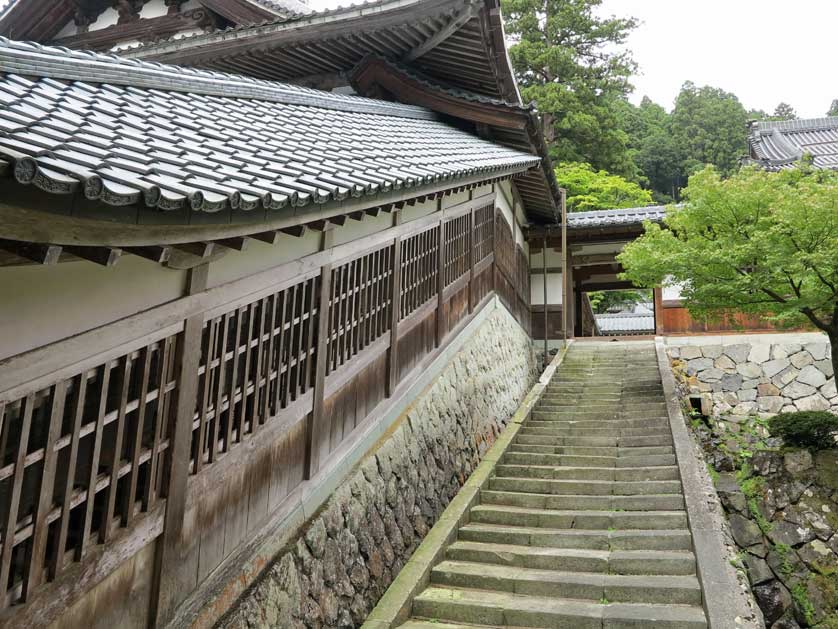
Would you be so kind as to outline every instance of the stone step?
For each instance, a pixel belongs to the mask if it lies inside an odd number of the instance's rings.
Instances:
[[[414,616],[445,622],[461,622],[498,627],[572,627],[576,629],[623,629],[653,626],[657,629],[703,629],[707,627],[702,608],[698,606],[597,602],[517,595],[512,593],[430,586],[414,599],[413,610]]]
[[[668,425],[664,426],[660,424],[649,427],[635,428],[604,427],[600,428],[596,427],[579,426],[577,422],[567,422],[552,429],[551,434],[558,436],[583,437],[600,437],[604,436],[629,437],[643,437],[654,436],[664,434],[670,434]],[[529,422],[522,428],[527,429]]]
[[[688,551],[692,550],[691,534],[687,529],[629,530],[604,530],[554,529],[548,528],[470,523],[460,528],[458,540],[467,541],[511,545],[602,550],[675,550]]]
[[[637,438],[633,441],[623,443],[618,437],[605,437],[601,438],[591,437],[569,437],[562,435],[547,435],[529,432],[518,435],[515,439],[516,443],[535,445],[548,445],[579,448],[604,448],[609,449],[652,448],[671,447],[672,439],[667,435],[651,436],[643,438]]]
[[[630,481],[626,482],[593,480],[594,481],[561,480],[507,476],[495,476],[489,480],[489,486],[492,490],[503,491],[519,491],[529,493],[539,493],[557,495],[610,495],[625,496],[648,495],[681,494],[681,484],[678,480],[656,481]]]
[[[572,529],[625,529],[629,530],[642,529],[679,529],[688,527],[686,513],[680,510],[666,511],[610,511],[538,509],[503,505],[481,504],[471,508],[471,521],[479,523]]]
[[[554,444],[555,441],[563,442],[563,438],[546,435],[532,434],[523,434],[516,438],[514,445],[524,447],[529,451],[545,452],[557,454],[603,456],[618,457],[632,455],[649,455],[672,454],[673,450],[672,446],[640,446],[622,447],[600,446],[582,446]]]
[[[446,551],[447,560],[473,562],[510,567],[518,567],[548,570],[558,567],[567,572],[586,572],[631,575],[695,575],[695,558],[692,551],[625,550],[601,550],[524,546],[458,541],[450,545]]]
[[[550,465],[515,464],[505,460],[496,467],[496,475],[505,476],[539,478],[572,481],[610,481],[627,482],[650,481],[676,481],[680,479],[677,466],[637,467],[631,468],[595,467],[573,467]]]
[[[558,436],[552,435],[548,437],[542,436],[537,437],[542,439],[549,438],[544,443],[569,446],[590,447],[643,447],[672,445],[672,438],[668,433],[643,437],[598,436],[593,437],[577,436]],[[532,435],[519,433],[518,441],[523,435],[530,439]],[[520,441],[525,444],[530,441]]]
[[[650,419],[620,420],[600,420],[582,419],[578,420],[566,419],[532,419],[526,422],[522,427],[526,429],[556,429],[573,427],[582,428],[614,430],[640,429],[653,427],[654,428],[669,429],[669,422],[661,418],[652,418]]]
[[[528,596],[619,602],[637,602],[661,604],[701,605],[701,590],[695,576],[623,575],[512,567],[450,560],[441,563],[433,568],[430,579],[432,584],[450,587],[502,591]]]
[[[563,495],[489,489],[480,491],[481,504],[513,506],[535,509],[562,510],[625,511],[627,512],[648,511],[672,511],[684,508],[684,500],[680,494],[609,495]]]
[[[631,456],[611,457],[570,455],[535,452],[526,450],[527,446],[521,446],[512,443],[503,458],[503,462],[517,464],[580,467],[613,467],[617,468],[663,466],[671,466],[676,464],[676,459],[674,454],[643,456]]]

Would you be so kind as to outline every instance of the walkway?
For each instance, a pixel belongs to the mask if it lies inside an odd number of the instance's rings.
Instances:
[[[574,344],[537,406],[503,456],[453,543],[446,548],[443,560],[432,569],[429,585],[413,599],[412,619],[401,626],[405,629],[447,629],[479,625],[510,627],[637,628],[685,629],[707,627],[684,503],[653,342],[580,343]]]

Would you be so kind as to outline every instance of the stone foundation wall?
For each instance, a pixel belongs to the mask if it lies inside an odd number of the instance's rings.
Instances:
[[[838,396],[830,358],[830,346],[824,335],[810,334],[790,334],[786,335],[753,335],[709,340],[670,338],[667,348],[674,367],[686,376],[690,395],[702,395],[704,403],[703,410],[704,414],[743,416],[803,410],[838,410]]]
[[[252,588],[218,624],[225,629],[280,627],[284,629],[359,627],[375,604],[502,430],[533,383],[538,373],[530,339],[503,307],[491,315],[435,381],[400,418],[388,438],[351,473],[316,517],[309,521]]]

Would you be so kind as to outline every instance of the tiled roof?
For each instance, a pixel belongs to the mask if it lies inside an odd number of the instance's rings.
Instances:
[[[749,142],[751,153],[751,160],[770,170],[779,170],[792,167],[806,155],[811,156],[814,167],[838,170],[838,117],[825,117],[825,118],[778,121],[762,121],[750,123]]]
[[[659,222],[665,217],[666,206],[649,206],[648,207],[578,212],[572,212],[568,214],[568,227],[572,229],[593,228],[639,225],[646,221]]]
[[[601,333],[606,334],[613,334],[618,332],[627,333],[634,333],[650,331],[654,331],[655,327],[654,320],[654,314],[618,313],[614,314],[595,314],[594,316]]]
[[[306,13],[313,11],[306,3],[298,0],[250,0],[256,4],[261,5],[271,10],[284,15]]]
[[[0,38],[0,107],[0,160],[8,161],[18,182],[34,184],[49,192],[68,193],[80,188],[89,199],[97,199],[114,206],[141,202],[164,210],[187,206],[197,210],[274,208],[322,203],[414,186],[419,196],[423,185],[481,176],[488,178],[519,172],[540,163],[537,157],[485,141],[440,121],[434,113],[418,107],[320,91],[254,79],[4,40]]]

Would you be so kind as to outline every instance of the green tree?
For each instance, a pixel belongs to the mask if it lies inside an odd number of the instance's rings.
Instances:
[[[740,158],[747,153],[747,113],[736,96],[720,89],[706,86],[700,88],[686,81],[677,97],[671,120],[671,133],[676,144],[682,152],[682,161],[680,165],[682,176],[688,176],[708,164],[714,165],[725,175],[731,174],[737,167]]]
[[[789,103],[782,102],[777,105],[771,118],[774,120],[790,120],[797,119],[797,115],[794,109]]]
[[[838,99],[834,99],[829,110],[828,111],[826,115],[829,116],[838,116]]]
[[[562,163],[554,169],[558,183],[567,190],[567,204],[569,211],[583,211],[648,206],[653,200],[650,192],[620,176],[611,174],[603,170],[596,170],[588,163]]]
[[[542,116],[546,141],[554,161],[582,161],[635,180],[639,174],[628,147],[629,135],[619,126],[618,102],[632,90],[629,79],[637,68],[629,52],[622,49],[622,45],[637,23],[634,18],[600,17],[594,13],[603,0],[502,0],[507,35],[513,40],[510,55],[519,83],[524,101],[535,101]]]
[[[603,314],[608,312],[613,309],[620,309],[642,303],[650,303],[652,299],[651,291],[638,289],[636,290],[622,290],[594,291],[587,293],[593,310],[595,314]]]
[[[682,295],[689,310],[699,318],[728,318],[736,311],[767,317],[781,325],[797,325],[806,321],[827,334],[832,346],[832,363],[838,375],[838,199],[838,173],[814,169],[803,164],[798,168],[772,174],[749,166],[725,180],[716,169],[707,168],[692,176],[684,193],[686,204],[668,212],[665,225],[647,224],[644,235],[626,247],[618,257],[625,270],[623,277],[639,286],[652,287],[667,281],[683,284]]]

